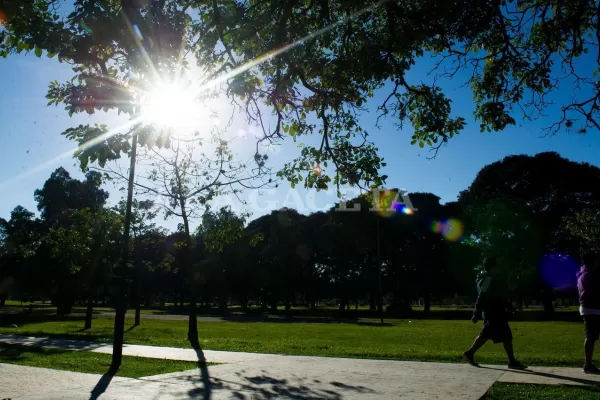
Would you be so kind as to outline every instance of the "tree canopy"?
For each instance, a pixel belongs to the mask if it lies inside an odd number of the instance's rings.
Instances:
[[[384,164],[360,119],[366,110],[376,112],[412,129],[412,143],[437,148],[465,128],[466,116],[454,113],[451,98],[444,90],[444,79],[471,88],[475,105],[474,117],[482,131],[499,131],[521,119],[537,119],[559,99],[547,130],[552,133],[564,128],[583,133],[598,127],[600,89],[595,74],[599,65],[599,14],[595,0],[490,0],[475,2],[462,0],[442,1],[377,0],[272,1],[254,0],[198,1],[36,0],[29,2],[0,1],[6,17],[0,36],[0,56],[27,51],[52,57],[73,65],[73,78],[66,83],[52,82],[47,96],[51,104],[63,104],[69,113],[106,111],[112,109],[137,117],[141,104],[138,96],[159,80],[179,74],[192,60],[204,73],[197,80],[202,88],[219,90],[203,94],[210,97],[222,91],[240,107],[248,121],[264,129],[260,141],[288,138],[304,142],[300,157],[289,161],[279,174],[296,184],[302,179],[306,186],[321,188],[334,184],[381,185],[385,179],[378,172]],[[126,139],[131,132],[111,134],[105,126],[81,126],[68,129],[64,134],[78,142],[97,145],[93,150],[83,146],[79,154],[83,166],[96,159],[101,164],[131,150]],[[148,125],[140,137],[142,145],[167,146],[168,134]],[[409,72],[422,67],[422,60],[433,60],[432,81],[411,81]],[[553,96],[560,87],[578,87],[572,96]]]

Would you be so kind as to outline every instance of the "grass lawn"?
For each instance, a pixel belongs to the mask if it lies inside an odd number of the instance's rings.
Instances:
[[[600,400],[600,387],[596,386],[579,386],[547,385],[515,384],[500,383],[496,383],[481,400],[520,400],[524,399],[533,400]]]
[[[0,363],[5,363],[87,373],[103,374],[108,371],[111,361],[111,355],[84,351],[74,351],[26,346],[10,345],[0,343]],[[135,378],[198,368],[198,363],[191,362],[124,356],[121,367],[116,375],[126,377]]]
[[[462,352],[468,348],[480,329],[480,324],[475,325],[468,321],[435,320],[396,321],[390,326],[368,326],[344,323],[256,322],[212,322],[202,321],[198,323],[200,342],[204,349],[218,350],[341,357],[451,362],[461,362]],[[530,365],[567,366],[581,367],[584,332],[582,323],[560,322],[513,322],[512,326],[517,356]],[[36,336],[52,336],[94,341],[111,342],[113,330],[113,318],[96,317],[91,330],[83,331],[83,319],[67,319],[42,322],[21,323],[18,328],[0,328],[0,333]],[[127,327],[125,338],[126,343],[160,346],[189,347],[186,337],[187,321],[143,319],[140,327]],[[477,360],[482,363],[503,364],[507,361],[501,345],[487,344],[478,354]],[[132,320],[127,319],[127,324],[132,324]]]

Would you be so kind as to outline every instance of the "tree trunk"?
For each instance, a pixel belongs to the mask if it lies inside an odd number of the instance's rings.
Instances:
[[[190,343],[194,349],[199,348],[198,329],[197,325],[196,304],[195,298],[192,296],[190,303],[190,308],[188,322],[188,339]]]
[[[4,294],[0,296],[0,306],[4,306],[6,302],[7,296],[8,295]]]
[[[373,291],[370,292],[369,301],[369,311],[373,312],[376,311],[376,306],[377,302],[375,293]]]
[[[219,310],[222,312],[226,312],[227,310],[227,297],[223,296],[220,296],[219,299]]]
[[[344,312],[346,308],[347,300],[344,298],[340,298],[340,302],[338,311],[341,313],[343,313]]]
[[[114,374],[120,368],[122,360],[122,351],[124,340],[126,305],[126,273],[128,265],[129,253],[129,245],[131,218],[131,213],[133,197],[133,190],[135,174],[136,153],[137,143],[137,133],[132,134],[132,147],[130,161],[130,166],[126,210],[124,223],[123,248],[121,260],[122,264],[116,277],[117,281],[117,297],[115,315],[113,345],[113,350],[110,371]]]
[[[61,316],[65,316],[71,314],[73,302],[72,299],[68,298],[59,298],[57,302],[57,315]]]
[[[136,301],[135,318],[134,324],[135,326],[139,326],[140,324],[140,319],[141,309],[140,302],[138,301]]]
[[[431,308],[431,295],[427,293],[427,294],[424,295],[424,312],[423,310],[424,315],[429,315]]]
[[[117,305],[115,312],[114,335],[113,344],[112,363],[111,361],[110,371],[116,372],[120,367],[122,360],[122,353],[124,340],[125,320],[126,309],[124,300],[120,299]]]
[[[544,310],[544,314],[545,313],[549,315],[553,315],[555,310],[554,307],[552,299],[549,297],[544,297],[542,300]]]
[[[87,302],[87,306],[85,318],[84,329],[87,330],[92,328],[92,324],[93,306],[93,295],[90,293],[88,296]]]
[[[285,301],[285,311],[288,312],[291,310],[291,303],[288,296],[286,296]]]

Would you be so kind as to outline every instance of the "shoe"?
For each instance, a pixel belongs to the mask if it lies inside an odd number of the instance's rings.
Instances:
[[[523,365],[520,361],[516,360],[509,362],[508,367],[510,369],[520,370],[524,370],[527,369],[527,366]]]
[[[475,361],[474,358],[474,354],[468,351],[466,352],[464,352],[463,355],[469,364],[476,367],[480,367],[479,366]]]
[[[599,369],[595,366],[592,364],[586,365],[588,364],[584,365],[583,372],[587,374],[600,374],[600,369]]]

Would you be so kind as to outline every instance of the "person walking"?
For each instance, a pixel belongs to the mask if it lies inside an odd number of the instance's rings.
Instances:
[[[477,281],[478,295],[475,306],[472,322],[476,323],[483,317],[483,325],[482,329],[472,345],[463,355],[469,363],[474,366],[478,366],[474,358],[475,354],[488,340],[492,340],[494,344],[502,343],[508,357],[508,368],[522,370],[528,368],[516,359],[514,353],[512,332],[508,322],[508,306],[509,300],[506,291],[507,285],[499,273],[498,261],[494,258],[486,258],[483,262],[484,273],[479,276]]]
[[[579,295],[580,313],[584,321],[586,338],[585,337],[584,348],[585,362],[583,372],[590,374],[600,374],[600,370],[593,363],[593,357],[595,342],[599,339],[600,333],[600,272],[599,270],[600,256],[597,252],[588,252],[582,256],[583,265],[577,275],[577,283]]]

